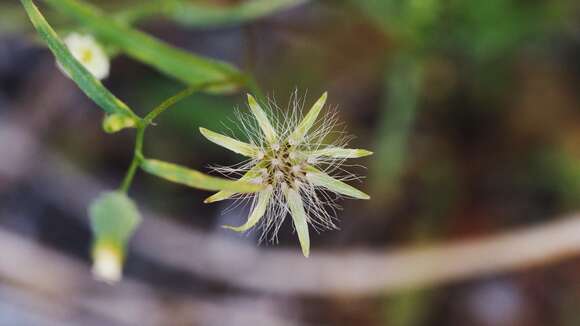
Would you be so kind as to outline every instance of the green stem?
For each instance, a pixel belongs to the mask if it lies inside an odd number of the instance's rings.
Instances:
[[[181,91],[175,95],[169,98],[164,101],[145,116],[143,120],[144,126],[145,128],[152,124],[153,120],[157,118],[161,114],[178,102],[198,91],[222,84],[221,81],[217,83],[205,83],[189,87]]]
[[[133,158],[120,187],[119,190],[123,192],[127,193],[136,173],[137,169],[140,165],[143,159],[142,149],[143,147],[145,128],[146,130],[146,124],[143,123],[143,120],[141,120],[138,125],[137,130],[134,151]]]
[[[155,119],[164,112],[178,102],[198,91],[221,85],[222,82],[215,82],[211,83],[205,83],[192,86],[181,91],[175,95],[165,100],[151,111],[142,119],[138,120],[133,159],[118,190],[127,193],[137,171],[144,159],[143,148],[145,132],[148,126],[152,124]]]

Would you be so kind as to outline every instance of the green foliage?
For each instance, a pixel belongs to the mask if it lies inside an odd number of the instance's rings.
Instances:
[[[435,0],[413,1],[389,0],[352,0],[351,2],[376,22],[386,33],[391,34],[408,48],[420,49],[428,52],[439,51],[451,47],[456,51],[464,52],[473,59],[480,61],[492,59],[513,49],[523,42],[537,39],[559,24],[563,24],[568,5],[567,0],[547,1],[491,0],[485,1],[473,1],[453,0],[449,1]]]
[[[450,2],[448,10],[453,25],[448,27],[450,34],[447,40],[459,45],[464,48],[471,57],[478,61],[489,60],[509,52],[518,47],[522,42],[538,40],[553,27],[564,22],[564,1],[531,1],[503,0],[491,0],[475,2],[455,1]]]
[[[83,92],[109,114],[119,115],[134,121],[138,119],[128,106],[116,97],[110,92],[79,63],[72,55],[68,49],[59,38],[55,31],[51,27],[31,0],[21,0],[22,3],[30,19],[38,33],[47,44],[49,48],[63,67],[70,75],[70,76]]]
[[[57,10],[70,17],[75,19],[102,40],[114,46],[131,57],[151,66],[168,75],[189,85],[198,85],[210,82],[219,83],[220,87],[215,86],[214,91],[226,91],[243,85],[245,81],[243,74],[230,64],[211,59],[201,57],[171,46],[149,35],[132,28],[108,16],[96,7],[84,2],[75,0],[45,0]]]
[[[400,41],[414,47],[420,46],[429,41],[428,36],[431,36],[435,30],[435,24],[440,15],[441,7],[441,1],[437,0],[412,1],[390,0],[354,0],[351,2],[360,8],[384,30],[389,33],[394,35]]]

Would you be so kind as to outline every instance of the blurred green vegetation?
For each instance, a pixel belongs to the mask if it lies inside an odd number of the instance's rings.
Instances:
[[[422,88],[430,88],[418,74],[433,57],[447,56],[462,60],[462,64],[469,67],[471,82],[482,81],[496,83],[506,75],[504,71],[517,50],[530,46],[548,46],[549,36],[566,28],[573,17],[574,3],[566,0],[525,2],[514,0],[496,0],[475,2],[430,0],[426,1],[365,0],[352,2],[373,20],[395,42],[395,50],[386,59],[388,63],[385,72],[385,88],[383,102],[384,111],[381,125],[378,129],[377,155],[374,167],[375,193],[395,198],[405,164],[408,141],[421,101]]]

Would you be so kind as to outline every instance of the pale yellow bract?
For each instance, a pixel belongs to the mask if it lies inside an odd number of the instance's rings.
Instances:
[[[99,245],[94,248],[93,257],[94,262],[92,270],[94,278],[109,283],[114,283],[120,281],[122,276],[122,253],[114,247],[102,245]]]
[[[209,203],[231,198],[246,199],[251,198],[252,208],[245,224],[236,227],[227,225],[223,227],[239,232],[243,232],[255,227],[261,228],[263,232],[260,241],[270,233],[270,240],[274,240],[285,218],[289,213],[298,236],[304,256],[309,257],[310,248],[309,227],[319,230],[336,228],[334,214],[337,207],[335,201],[336,195],[359,199],[370,199],[368,195],[343,181],[359,179],[354,175],[346,172],[341,168],[346,159],[363,157],[373,154],[367,150],[345,148],[348,138],[340,137],[331,144],[323,143],[333,131],[337,121],[335,113],[328,115],[322,119],[318,118],[328,98],[325,92],[315,103],[306,115],[302,118],[300,100],[295,96],[292,106],[284,116],[275,118],[274,112],[264,110],[252,95],[247,94],[251,115],[240,114],[241,128],[249,138],[247,142],[238,140],[200,127],[201,134],[212,142],[248,158],[246,161],[231,167],[217,167],[215,170],[229,177],[261,185],[261,191],[249,194],[240,194],[229,191],[221,191],[207,198],[205,202]]]

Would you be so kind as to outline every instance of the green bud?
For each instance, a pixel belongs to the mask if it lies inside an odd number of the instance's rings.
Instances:
[[[121,279],[121,271],[125,256],[127,243],[135,231],[141,220],[141,217],[134,202],[123,193],[116,191],[101,194],[90,206],[89,213],[91,226],[93,234],[93,271],[95,278],[109,282],[115,282]]]
[[[109,114],[105,116],[102,126],[105,132],[110,133],[115,133],[123,129],[128,128],[132,128],[136,127],[136,122],[135,118],[122,114],[115,113],[113,114]]]

